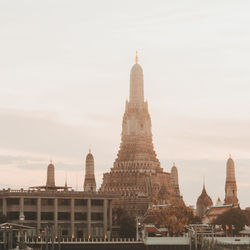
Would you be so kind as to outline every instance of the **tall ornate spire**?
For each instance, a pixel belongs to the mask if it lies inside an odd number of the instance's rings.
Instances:
[[[91,192],[95,192],[96,190],[96,184],[94,170],[94,158],[90,151],[86,157],[85,175],[84,186],[84,191]]]
[[[175,195],[177,196],[175,197],[179,197],[180,196],[180,192],[178,180],[178,171],[176,165],[175,167],[175,163],[173,163],[173,165],[171,169],[170,178],[171,176],[171,182],[173,186]]]
[[[133,66],[130,73],[130,95],[129,102],[126,102],[126,107],[124,117],[123,116],[122,135],[120,149],[118,153],[118,159],[115,161],[127,161],[126,165],[130,161],[139,161],[132,164],[139,166],[147,170],[149,165],[154,169],[161,166],[156,156],[156,154],[154,150],[152,141],[151,122],[150,113],[149,115],[147,102],[144,102],[144,88],[143,71],[142,67],[138,63],[138,56],[136,53],[136,62]],[[146,163],[142,162],[143,161],[147,161]]]
[[[65,173],[65,187],[67,187],[67,173]]]
[[[138,63],[138,52],[136,50],[136,60],[135,61],[137,65]]]
[[[52,165],[52,160],[50,160],[50,164],[48,165],[47,172],[47,176],[46,187],[55,187],[55,169],[53,163]]]
[[[138,63],[138,55],[136,52],[136,62],[133,66],[130,73],[130,102],[139,104],[137,103],[143,104],[144,102],[144,86],[143,71],[142,67]]]
[[[229,159],[227,160],[226,171],[226,175],[225,194],[225,201],[224,199],[225,204],[231,204],[236,205],[238,204],[237,191],[237,187],[235,175],[235,167],[233,159],[232,160],[231,155],[229,155]]]

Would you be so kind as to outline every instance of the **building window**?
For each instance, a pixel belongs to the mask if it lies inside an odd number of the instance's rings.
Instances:
[[[87,220],[87,213],[86,212],[84,213],[76,212],[75,215],[75,220]]]
[[[91,201],[91,205],[94,206],[103,206],[103,200],[99,199],[94,199],[92,200]]]
[[[35,212],[24,212],[25,220],[37,220],[37,213]]]
[[[37,205],[37,199],[33,198],[24,198],[24,205]]]
[[[54,213],[52,212],[41,212],[41,220],[47,220],[45,221],[50,220],[54,220]]]
[[[58,212],[58,220],[70,220],[70,213],[68,212]]]
[[[85,199],[75,199],[75,206],[87,206],[87,200]]]
[[[21,213],[17,212],[7,212],[7,218],[8,222],[10,220],[19,220],[19,214]]]
[[[41,205],[46,206],[53,206],[54,204],[54,199],[41,199]]]
[[[62,231],[62,236],[68,236],[68,230],[66,229],[62,229],[61,233]]]
[[[103,220],[103,213],[100,213],[95,212],[91,213],[91,220]]]
[[[70,199],[58,199],[58,206],[69,206],[70,204]]]
[[[19,205],[19,200],[21,199],[17,198],[7,198],[7,205]]]
[[[3,202],[2,198],[1,200],[0,198],[0,206],[2,206]]]

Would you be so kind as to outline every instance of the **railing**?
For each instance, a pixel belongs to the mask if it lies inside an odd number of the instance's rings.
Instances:
[[[31,244],[76,244],[113,244],[122,243],[129,244],[142,243],[141,239],[137,241],[133,238],[113,238],[109,239],[101,238],[89,238],[91,239],[85,238],[62,238],[59,240],[58,238],[53,240],[52,238],[48,238],[47,240],[44,238],[30,238],[28,237],[26,242],[24,243]]]
[[[188,237],[146,237],[144,243],[147,245],[189,245],[190,243],[190,238]]]
[[[231,245],[250,245],[250,237],[246,237],[242,236],[243,237],[205,237],[206,240],[217,242],[218,244]]]

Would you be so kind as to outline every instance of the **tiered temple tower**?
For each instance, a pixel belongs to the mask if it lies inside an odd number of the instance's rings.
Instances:
[[[47,176],[46,187],[51,188],[55,187],[55,168],[53,164],[52,165],[52,161],[50,161],[50,163],[47,168]]]
[[[171,182],[173,186],[174,190],[174,193],[177,199],[179,199],[180,195],[180,192],[178,178],[178,171],[176,165],[175,167],[175,163],[173,163],[173,165],[171,169]]]
[[[84,191],[89,192],[95,192],[96,190],[96,183],[94,171],[94,158],[90,150],[88,154],[86,157],[85,175],[84,186]]]
[[[160,189],[162,190],[166,190],[166,195],[170,198],[176,195],[174,185],[172,185],[170,173],[164,172],[156,155],[152,141],[151,120],[148,110],[148,103],[144,99],[144,88],[143,69],[138,63],[138,57],[136,54],[136,62],[133,66],[130,73],[130,92],[129,101],[126,102],[125,112],[123,118],[122,127],[121,142],[117,157],[110,172],[103,175],[103,182],[101,187],[101,191],[109,191],[119,192],[122,196],[121,200],[117,203],[117,206],[122,206],[129,210],[134,211],[137,213],[143,213],[147,208],[153,197],[156,197]],[[178,182],[178,174],[174,176],[177,177],[177,184]],[[161,189],[163,185],[165,188]]]
[[[238,205],[237,190],[236,180],[235,175],[235,167],[234,162],[230,154],[228,161],[227,159],[226,172],[226,176],[225,193],[225,197],[224,204],[227,205],[231,204],[236,205]]]

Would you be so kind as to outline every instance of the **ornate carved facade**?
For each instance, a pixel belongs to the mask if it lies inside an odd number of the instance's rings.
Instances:
[[[157,197],[159,191],[163,186],[166,193],[167,202],[179,201],[183,199],[180,196],[178,182],[178,175],[176,167],[173,169],[172,176],[169,172],[164,172],[155,152],[152,140],[151,123],[151,119],[148,110],[148,103],[144,99],[144,90],[143,69],[138,63],[138,59],[136,55],[136,62],[133,66],[130,73],[130,96],[129,101],[126,102],[125,112],[123,118],[121,140],[120,148],[118,152],[117,157],[110,172],[103,175],[103,182],[101,187],[101,191],[106,191],[119,192],[122,198],[117,202],[117,206],[123,206],[132,211],[134,211],[138,214],[143,213],[147,208],[153,197]]]

